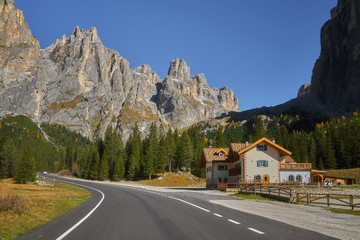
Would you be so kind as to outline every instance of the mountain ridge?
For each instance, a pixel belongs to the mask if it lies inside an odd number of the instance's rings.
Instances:
[[[39,123],[56,123],[66,126],[73,131],[80,132],[86,137],[94,138],[93,134],[98,127],[102,136],[109,125],[120,130],[126,139],[129,135],[132,127],[137,123],[141,131],[146,131],[153,121],[165,127],[182,128],[191,125],[196,122],[221,115],[231,111],[238,111],[238,101],[232,90],[226,87],[219,89],[209,87],[204,74],[190,76],[190,69],[184,60],[176,58],[170,64],[168,75],[163,80],[152,70],[150,66],[145,64],[135,68],[130,68],[129,62],[116,51],[108,48],[103,45],[95,27],[85,30],[75,27],[72,34],[68,37],[64,35],[46,48],[40,50],[38,41],[32,35],[21,10],[15,9],[14,1],[0,0],[1,15],[0,24],[4,26],[3,30],[0,34],[0,57],[6,61],[0,62],[1,69],[0,74],[0,115],[19,114],[25,114]]]

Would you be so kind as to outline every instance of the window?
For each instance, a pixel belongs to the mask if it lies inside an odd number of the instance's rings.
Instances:
[[[221,178],[218,178],[218,183],[221,183]]]
[[[257,167],[268,167],[268,161],[266,160],[258,160],[257,163]]]
[[[294,182],[294,176],[293,175],[289,175],[288,179],[290,183],[291,182]]]
[[[219,157],[224,157],[224,153],[219,153]]]
[[[261,180],[261,176],[260,175],[256,175],[256,180],[255,178],[256,182],[260,182]]]
[[[237,169],[241,169],[241,163],[237,163],[236,165],[235,163],[235,168]]]
[[[211,172],[211,167],[210,165],[207,169],[207,172]]]
[[[297,183],[298,182],[302,182],[302,176],[301,175],[297,175],[296,178]]]
[[[224,178],[224,183],[227,183],[228,179],[226,178]]]
[[[267,145],[257,145],[257,151],[267,151]]]
[[[227,170],[227,165],[218,165],[218,169],[219,171],[226,170]]]

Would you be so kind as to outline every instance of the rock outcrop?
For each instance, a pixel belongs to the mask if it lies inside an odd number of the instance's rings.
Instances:
[[[40,51],[38,41],[33,37],[21,11],[16,9],[12,0],[0,0],[0,115],[13,114],[25,114],[31,117],[38,123],[45,122],[62,124],[91,138],[95,130],[99,125],[102,135],[109,124],[120,130],[126,139],[136,121],[141,131],[146,132],[152,122],[156,122],[166,127],[179,128],[189,126],[196,122],[212,117],[216,117],[231,111],[238,111],[238,101],[231,90],[226,87],[219,89],[209,87],[203,74],[191,76],[190,69],[184,60],[176,59],[171,62],[168,74],[163,81],[147,64],[131,69],[127,60],[114,50],[106,48],[102,43],[94,27],[89,30],[83,30],[76,27],[70,37],[63,36],[46,49]]]
[[[297,97],[300,97],[306,95],[310,93],[311,83],[306,83],[304,84],[299,88],[298,92]]]
[[[315,64],[311,81],[311,93],[315,94],[328,106],[348,112],[354,111],[360,108],[360,2],[353,0],[339,0],[337,5],[331,12],[331,19],[321,28],[321,51],[320,56]]]

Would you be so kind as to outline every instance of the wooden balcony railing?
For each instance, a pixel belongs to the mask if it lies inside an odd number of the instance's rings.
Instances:
[[[311,163],[281,163],[280,169],[311,169],[312,167]]]
[[[239,168],[231,168],[233,169],[229,169],[229,176],[236,176],[241,175],[241,169]]]

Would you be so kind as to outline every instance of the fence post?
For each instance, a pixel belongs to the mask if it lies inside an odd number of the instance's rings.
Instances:
[[[330,206],[330,196],[331,195],[327,194],[327,205]]]
[[[309,205],[309,193],[306,193],[307,197],[307,205]]]
[[[352,195],[349,196],[350,200],[350,206],[352,209],[353,211],[354,207],[354,200],[353,202],[354,196]]]

